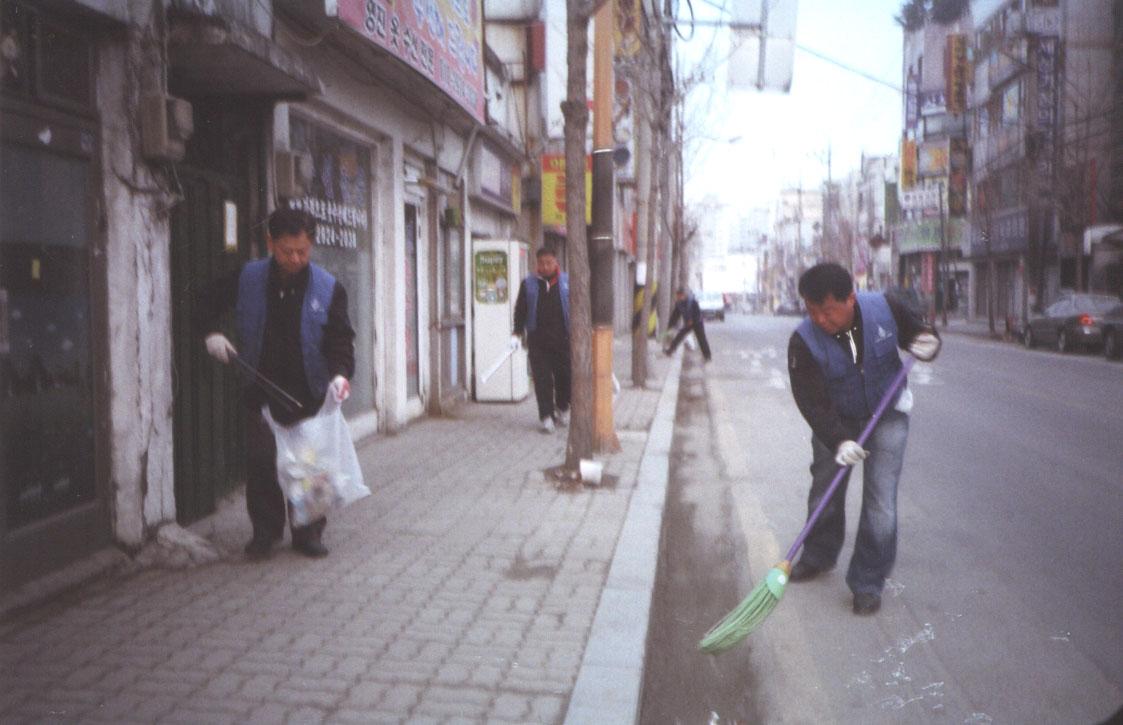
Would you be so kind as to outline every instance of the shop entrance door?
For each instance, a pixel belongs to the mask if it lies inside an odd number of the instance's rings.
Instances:
[[[222,276],[235,271],[250,257],[251,225],[263,216],[250,192],[258,157],[263,108],[243,99],[191,97],[196,131],[188,143],[186,157],[176,168],[184,199],[173,208],[171,216],[171,268],[173,319],[175,499],[178,523],[187,524],[214,512],[218,500],[244,480],[243,413],[239,383],[232,369],[208,357],[198,326],[207,290]],[[224,320],[224,332],[237,345],[231,318]]]
[[[187,524],[213,512],[218,499],[243,480],[242,407],[237,379],[231,370],[208,357],[202,337],[197,328],[204,292],[218,279],[238,268],[245,260],[246,219],[245,181],[239,178],[182,166],[178,171],[185,199],[173,209],[171,220],[171,267],[173,290],[173,357],[175,378],[174,431],[175,500],[178,523]],[[227,328],[228,338],[235,339]]]
[[[0,114],[0,590],[8,589],[77,559],[110,542],[106,486],[105,422],[103,376],[96,371],[104,370],[104,271],[94,264],[105,256],[93,254],[97,243],[92,218],[94,128],[78,122],[71,124],[13,112]]]

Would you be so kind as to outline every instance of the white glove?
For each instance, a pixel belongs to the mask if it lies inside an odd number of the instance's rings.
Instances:
[[[854,441],[850,440],[845,440],[839,446],[836,453],[835,462],[841,466],[851,466],[855,465],[866,458],[870,454]]]
[[[225,364],[229,364],[229,358],[231,354],[236,354],[235,348],[223,334],[219,333],[212,333],[205,338],[206,349],[209,355]]]
[[[338,375],[331,380],[330,389],[335,401],[341,403],[349,397],[351,389],[349,382],[345,377]]]
[[[936,356],[941,346],[941,342],[937,336],[931,333],[925,332],[917,335],[908,347],[908,351],[919,360],[926,362],[933,360]]]
[[[517,349],[521,343],[521,336],[516,334],[512,334],[510,343],[509,345],[510,349]]]

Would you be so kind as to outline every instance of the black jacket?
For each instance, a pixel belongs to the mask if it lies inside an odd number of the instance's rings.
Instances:
[[[702,316],[700,307],[694,295],[689,295],[685,300],[677,301],[671,315],[668,323],[668,327],[674,327],[681,316],[684,327],[690,327],[702,323]]]

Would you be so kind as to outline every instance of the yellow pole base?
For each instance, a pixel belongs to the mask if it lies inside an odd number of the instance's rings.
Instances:
[[[594,449],[600,453],[617,453],[622,449],[614,429],[612,401],[613,387],[612,383],[613,333],[611,326],[596,326],[593,331],[593,393],[594,415]]]

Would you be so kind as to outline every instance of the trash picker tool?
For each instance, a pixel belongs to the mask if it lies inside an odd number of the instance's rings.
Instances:
[[[512,339],[508,347],[492,364],[481,376],[481,382],[486,382],[513,353],[518,348],[519,344],[517,340]]]
[[[302,404],[255,368],[243,360],[235,353],[230,352],[227,356],[234,362],[246,373],[276,402],[288,411],[293,413],[298,412],[303,408]]]
[[[778,604],[784,593],[790,574],[791,564],[806,538],[850,467],[841,466],[819,503],[808,519],[783,561],[775,565],[764,578],[737,607],[712,627],[704,636],[698,646],[703,653],[717,653],[727,650],[739,642],[761,623]],[[859,436],[857,442],[859,446],[863,446],[915,362],[915,357],[910,355],[892,382],[888,390]]]

